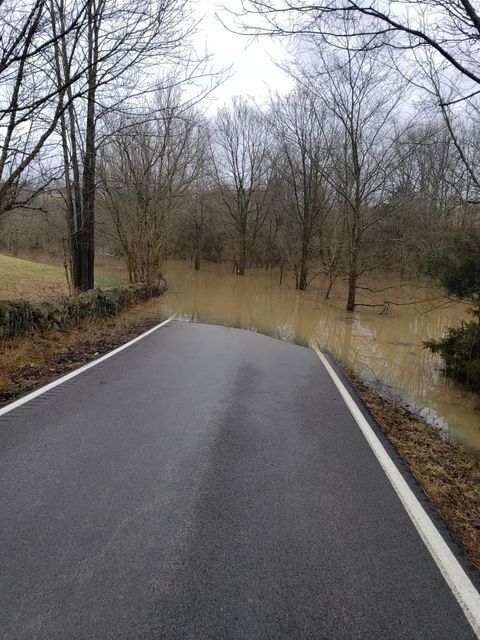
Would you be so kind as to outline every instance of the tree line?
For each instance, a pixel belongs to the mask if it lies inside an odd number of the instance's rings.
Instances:
[[[24,10],[1,7],[10,20],[3,20],[1,79],[3,140],[0,167],[0,196],[4,243],[21,244],[23,220],[28,220],[28,243],[53,244],[56,250],[64,242],[73,293],[94,285],[95,244],[124,258],[130,280],[155,286],[162,277],[162,262],[169,254],[190,260],[197,270],[204,260],[230,262],[233,272],[243,277],[248,266],[294,272],[297,289],[306,290],[313,278],[322,275],[327,299],[337,278],[347,281],[346,309],[352,312],[358,304],[356,295],[368,272],[380,269],[416,276],[431,256],[448,245],[453,234],[475,232],[480,220],[478,79],[474,62],[480,35],[480,19],[469,2],[459,2],[454,11],[447,2],[418,2],[413,17],[382,12],[380,4],[330,2],[305,9],[300,3],[246,2],[240,28],[250,33],[249,15],[267,19],[265,25],[255,20],[255,35],[289,36],[291,56],[283,68],[294,82],[288,95],[272,95],[267,105],[239,96],[213,113],[204,108],[206,61],[192,58],[188,39],[195,27],[185,2],[135,0],[126,8],[115,0],[35,1]],[[170,58],[168,73],[152,73],[151,65]],[[435,29],[424,12],[435,5],[438,20]],[[203,88],[192,94],[192,80],[202,76]]]

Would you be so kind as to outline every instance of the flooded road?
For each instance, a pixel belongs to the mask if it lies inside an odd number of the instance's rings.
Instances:
[[[301,344],[316,343],[366,380],[391,396],[407,403],[430,422],[467,444],[480,449],[480,417],[478,397],[455,386],[444,377],[440,359],[421,346],[424,340],[439,337],[446,327],[456,325],[467,316],[465,307],[448,304],[439,290],[424,286],[407,285],[384,278],[368,279],[368,286],[375,290],[397,285],[381,293],[363,292],[358,301],[370,304],[382,304],[385,298],[400,304],[391,304],[385,316],[381,307],[360,307],[353,315],[345,312],[345,292],[341,282],[334,287],[331,300],[325,302],[322,282],[315,282],[306,293],[295,291],[293,279],[286,275],[280,287],[278,273],[266,273],[261,270],[249,270],[243,278],[233,276],[228,266],[202,265],[202,271],[196,272],[185,263],[175,261],[167,264],[165,269],[170,289],[161,302],[162,308],[192,321],[229,325],[256,331]]]
[[[399,486],[406,480],[390,480],[314,352],[261,335],[204,324],[172,322],[103,361],[74,377],[7,411],[0,418],[0,523],[0,638],[4,640],[115,640],[177,640],[262,638],[266,640],[386,640],[476,640],[465,614],[476,624],[478,595],[420,504]],[[423,540],[433,547],[431,530],[439,537],[433,556]],[[407,506],[416,509],[414,523],[396,492]]]

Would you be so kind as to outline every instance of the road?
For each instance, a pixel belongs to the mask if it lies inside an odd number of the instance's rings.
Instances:
[[[310,350],[246,331],[175,321],[87,371],[0,417],[0,638],[11,640],[260,639],[373,640],[472,640],[476,637],[385,475],[317,356]]]

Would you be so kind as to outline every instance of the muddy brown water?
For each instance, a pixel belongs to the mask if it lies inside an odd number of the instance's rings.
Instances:
[[[446,327],[456,325],[468,316],[465,306],[449,304],[438,289],[416,283],[404,283],[385,276],[369,277],[367,285],[374,290],[395,287],[379,293],[363,291],[359,300],[368,304],[382,304],[386,298],[400,304],[390,306],[387,314],[381,314],[382,307],[360,307],[353,315],[344,311],[345,291],[343,283],[336,284],[330,301],[324,301],[324,284],[320,281],[313,282],[308,292],[296,292],[291,276],[284,277],[281,287],[278,273],[250,269],[243,278],[233,275],[227,266],[205,265],[197,273],[184,262],[168,262],[165,269],[170,289],[160,303],[162,309],[188,320],[233,326],[256,331],[301,344],[317,344],[384,393],[405,403],[448,435],[480,450],[480,399],[475,395],[459,388],[445,378],[439,357],[423,348],[422,341],[440,336]]]

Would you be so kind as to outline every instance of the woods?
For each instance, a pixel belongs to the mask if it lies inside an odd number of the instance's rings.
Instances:
[[[2,84],[0,116],[3,132],[0,170],[1,190],[0,197],[2,213],[20,208],[49,209],[52,202],[38,203],[37,195],[47,192],[62,200],[67,233],[66,240],[72,293],[85,291],[94,287],[95,227],[98,152],[104,143],[106,122],[113,114],[122,114],[130,119],[144,117],[139,108],[140,96],[149,96],[158,87],[159,77],[149,76],[148,67],[161,56],[164,65],[178,59],[188,60],[192,57],[184,50],[192,24],[185,0],[163,0],[159,3],[148,0],[134,0],[126,10],[121,2],[102,0],[68,1],[60,0],[36,0],[19,9],[14,3],[2,3],[2,60],[0,71]]]
[[[184,0],[135,0],[126,10],[115,0],[36,0],[21,10],[12,3],[2,5],[1,106],[0,203],[3,247],[15,252],[36,250],[64,255],[72,294],[93,288],[95,251],[122,256],[131,282],[155,286],[162,280],[162,262],[169,256],[183,257],[199,270],[203,261],[230,262],[233,272],[241,277],[249,267],[294,271],[297,289],[306,290],[313,277],[326,276],[325,299],[339,277],[349,283],[345,307],[350,313],[358,306],[357,291],[368,283],[368,273],[380,270],[414,277],[454,232],[474,232],[479,226],[480,178],[478,168],[478,79],[473,63],[478,44],[478,16],[470,3],[461,2],[455,12],[442,3],[419,3],[407,19],[360,3],[332,2],[304,9],[297,3],[246,2],[236,24],[242,31],[260,36],[289,36],[289,61],[281,64],[293,88],[260,104],[242,95],[215,107],[206,98],[223,73],[207,68],[209,56],[197,56],[191,40],[197,26]],[[433,4],[442,17],[435,32],[425,12]]]

